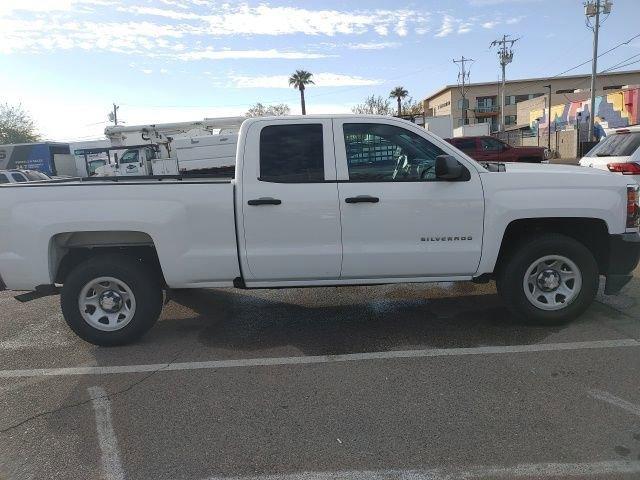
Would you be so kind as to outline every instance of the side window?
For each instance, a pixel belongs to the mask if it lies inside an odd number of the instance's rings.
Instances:
[[[476,143],[475,139],[471,138],[460,138],[456,139],[454,145],[459,149],[466,153],[469,152],[474,152],[476,149]]]
[[[0,184],[10,183],[6,175],[1,173],[0,174]]]
[[[23,175],[21,173],[13,172],[15,173],[11,173],[11,176],[15,182],[20,183],[22,183],[27,182],[27,178]]]
[[[260,139],[260,180],[265,182],[284,183],[312,183],[323,182],[325,177],[324,171],[323,130],[322,124],[294,124],[289,125],[275,125],[264,127],[261,132]]]
[[[125,152],[122,156],[120,160],[120,163],[138,163],[139,154],[137,150],[130,150]]]
[[[344,124],[344,135],[349,175],[350,181],[363,182],[408,181],[416,182],[436,180],[435,171],[436,157],[446,153],[441,149],[417,134],[403,128],[387,124],[365,123],[357,124]]]
[[[503,144],[497,140],[496,140],[492,138],[482,138],[481,141],[481,147],[483,151],[493,151],[498,152],[503,150]]]

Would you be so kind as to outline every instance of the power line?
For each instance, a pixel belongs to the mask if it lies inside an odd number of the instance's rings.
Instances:
[[[598,55],[598,59],[599,58],[611,52],[624,45],[627,45],[640,36],[640,32],[630,38],[624,41],[619,43],[607,50]],[[580,67],[589,63],[591,63],[592,59],[589,59],[577,65],[552,76],[544,78],[544,80],[550,80],[561,76]],[[515,90],[510,90],[510,93],[513,94],[518,93],[529,88],[530,87],[525,86]],[[583,84],[582,80],[580,83]]]

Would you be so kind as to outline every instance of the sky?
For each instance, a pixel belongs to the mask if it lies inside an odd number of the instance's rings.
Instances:
[[[489,43],[506,33],[517,39],[513,63],[508,66],[507,75],[511,79],[555,75],[591,58],[592,32],[586,27],[582,0],[391,0],[318,0],[243,2],[204,0],[0,0],[0,102],[19,103],[30,113],[44,139],[72,141],[102,138],[113,101],[120,105],[119,119],[130,125],[182,121],[243,114],[254,103],[289,103],[292,113],[300,113],[299,92],[288,86],[287,77],[298,68],[312,72],[316,83],[307,90],[307,113],[347,113],[370,94],[387,96],[393,87],[403,85],[417,101],[446,84],[456,83],[458,68],[452,60],[461,56],[474,59],[471,69],[471,82],[497,81],[500,70],[495,49]],[[600,40],[601,52],[639,33],[640,0],[615,0],[613,11],[603,24]],[[640,60],[640,37],[600,58],[599,70]],[[574,74],[591,72],[589,64],[569,72]],[[622,69],[640,69],[638,63]]]

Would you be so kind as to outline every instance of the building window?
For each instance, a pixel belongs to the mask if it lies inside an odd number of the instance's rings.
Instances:
[[[610,85],[609,86],[605,86],[604,85],[603,90],[621,90],[623,87],[623,85]]]
[[[469,101],[468,99],[464,99],[464,106],[463,103],[463,99],[459,99],[458,102],[458,109],[468,109],[469,107]]]
[[[505,96],[505,106],[508,105],[514,105],[516,102],[516,96],[514,95],[509,95]]]
[[[515,115],[506,115],[505,118],[505,125],[515,125],[517,121],[517,116]]]

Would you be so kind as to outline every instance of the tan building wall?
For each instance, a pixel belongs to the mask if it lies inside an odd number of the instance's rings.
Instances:
[[[534,99],[544,104],[544,97],[548,94],[548,90],[545,86],[550,84],[555,97],[559,96],[565,98],[561,91],[588,90],[590,86],[590,75],[578,75],[562,77],[516,80],[507,82],[505,91],[506,99],[505,113],[507,126],[519,124],[517,104],[536,96],[541,98]],[[496,130],[500,120],[500,86],[499,82],[469,84],[466,90],[469,107],[467,116],[469,123],[477,123],[489,119]],[[461,95],[457,85],[448,85],[424,100],[425,111],[431,110],[433,116],[446,115],[452,115],[454,127],[462,123]],[[598,76],[598,81],[596,85],[596,95],[625,85],[640,84],[640,70],[636,71],[613,73]],[[490,98],[491,107],[482,106],[477,102],[486,97]]]

